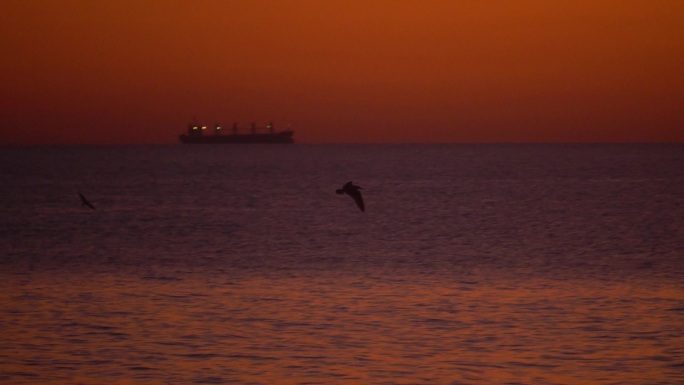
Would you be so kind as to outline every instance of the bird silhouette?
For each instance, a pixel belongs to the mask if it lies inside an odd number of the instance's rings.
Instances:
[[[353,184],[352,181],[348,181],[341,189],[337,189],[336,192],[338,194],[347,194],[352,197],[362,212],[365,212],[365,207],[363,199],[360,191],[362,188]]]
[[[82,205],[87,206],[94,210],[95,210],[95,207],[86,199],[84,195],[82,195],[79,191],[78,195],[79,195],[82,202]]]

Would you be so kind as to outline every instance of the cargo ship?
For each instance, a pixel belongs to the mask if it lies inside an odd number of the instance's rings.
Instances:
[[[290,130],[275,132],[272,121],[265,127],[258,127],[253,123],[247,132],[240,133],[237,123],[233,124],[232,129],[230,133],[224,133],[224,128],[217,123],[214,127],[213,133],[207,133],[207,126],[196,124],[189,124],[187,133],[179,135],[179,140],[185,144],[256,144],[265,143],[269,144],[290,143],[294,143],[293,137],[294,131]]]

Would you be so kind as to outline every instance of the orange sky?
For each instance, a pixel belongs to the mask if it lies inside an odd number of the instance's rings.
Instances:
[[[684,142],[684,0],[468,1],[328,0],[224,0],[94,1],[2,0],[0,4],[0,40],[1,144],[99,143],[175,143],[193,117],[204,123],[276,123],[276,128],[291,124],[298,143],[435,142]]]

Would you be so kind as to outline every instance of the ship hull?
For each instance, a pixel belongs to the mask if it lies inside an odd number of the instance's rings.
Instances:
[[[263,134],[247,134],[217,135],[191,135],[183,134],[179,136],[179,140],[185,144],[257,144],[264,143],[268,144],[295,143],[292,137],[294,133],[293,131],[283,131],[283,132]]]

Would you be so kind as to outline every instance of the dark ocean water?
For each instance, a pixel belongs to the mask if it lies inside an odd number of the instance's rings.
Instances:
[[[684,145],[314,145],[172,146],[3,147],[0,153],[0,383],[15,384],[684,384]],[[362,186],[367,213],[360,212],[350,197],[334,194],[349,179]],[[81,206],[78,191],[92,201],[97,210]]]

